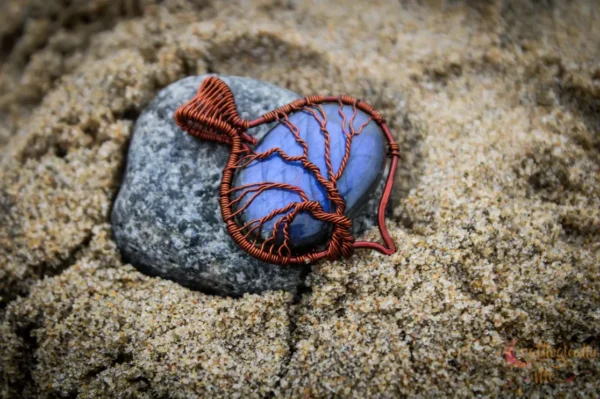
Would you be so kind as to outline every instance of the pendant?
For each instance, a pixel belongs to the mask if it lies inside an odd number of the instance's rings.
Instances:
[[[393,186],[395,172],[399,157],[399,148],[381,115],[365,102],[348,96],[311,96],[297,100],[272,111],[253,121],[242,119],[237,111],[233,94],[227,85],[218,77],[212,76],[203,81],[195,97],[178,109],[175,114],[176,123],[186,132],[201,139],[219,142],[231,147],[231,152],[222,176],[219,195],[222,218],[232,239],[248,254],[262,261],[275,264],[309,264],[324,258],[332,260],[351,256],[355,249],[367,248],[389,255],[395,252],[395,246],[385,226],[385,211]],[[378,210],[378,225],[383,243],[356,241],[351,233],[352,219],[368,199],[380,180],[386,165],[386,155],[390,159],[388,173]],[[276,121],[275,126],[259,143],[247,133],[250,128]]]

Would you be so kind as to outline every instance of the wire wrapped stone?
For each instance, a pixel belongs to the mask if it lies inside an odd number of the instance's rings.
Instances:
[[[395,173],[400,154],[399,148],[380,113],[374,110],[369,104],[349,96],[325,96],[315,95],[299,99],[272,111],[253,121],[244,120],[238,115],[233,94],[227,85],[219,77],[212,76],[203,81],[194,98],[178,108],[175,114],[175,120],[180,127],[189,134],[200,138],[225,144],[231,147],[231,152],[223,173],[220,187],[219,200],[223,220],[232,239],[248,254],[262,261],[281,265],[292,264],[309,264],[325,258],[332,260],[352,256],[355,249],[363,248],[372,249],[388,255],[395,253],[395,246],[385,226],[385,209],[392,191]],[[378,210],[378,227],[384,243],[357,241],[351,234],[352,221],[346,214],[346,203],[338,188],[338,182],[348,164],[352,140],[371,121],[375,122],[382,131],[388,147],[389,171]],[[234,177],[236,172],[255,162],[265,159],[275,155],[288,162],[296,162],[309,172],[324,189],[328,200],[334,205],[327,211],[319,201],[309,198],[300,187],[280,182],[260,182],[234,187]],[[290,242],[290,226],[297,216],[308,212],[312,218],[332,226],[329,238],[324,248],[296,254]],[[277,146],[262,152],[253,151],[257,141],[247,133],[248,129],[263,124],[277,121],[288,129],[302,149],[302,155],[290,155]],[[289,116],[301,111],[313,116],[318,122],[325,140],[325,162],[327,173],[322,173],[321,169],[308,158],[308,146]],[[256,220],[241,224],[239,217],[257,197],[268,190],[286,190],[297,195],[300,200],[285,204]],[[333,169],[329,147],[330,136],[327,127],[327,116],[322,106],[336,103],[343,118],[342,131],[346,138],[344,154],[337,172]],[[356,130],[352,124],[360,110],[367,115],[369,119]],[[353,111],[348,132],[345,126],[344,106],[350,106]],[[272,232],[267,239],[261,238],[260,232],[267,223],[272,223]]]

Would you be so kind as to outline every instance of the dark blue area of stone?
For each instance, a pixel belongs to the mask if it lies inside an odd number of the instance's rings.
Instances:
[[[346,202],[346,215],[353,217],[363,206],[380,181],[385,163],[385,138],[379,126],[373,121],[368,122],[368,115],[358,109],[355,117],[353,106],[344,106],[341,110],[345,117],[340,116],[340,106],[336,104],[323,104],[322,108],[326,119],[313,107],[320,119],[327,121],[326,126],[330,141],[328,147],[319,122],[312,113],[307,110],[297,112],[289,116],[289,122],[297,127],[299,136],[308,146],[308,159],[317,166],[325,179],[329,179],[329,172],[326,161],[326,148],[329,148],[330,158],[333,173],[337,174],[346,151],[347,136],[342,128],[348,133],[361,131],[351,139],[350,156],[342,175],[337,182],[337,189]],[[310,200],[317,200],[326,212],[335,212],[334,206],[329,199],[326,190],[313,173],[304,167],[300,161],[291,161],[283,159],[279,154],[275,153],[267,158],[254,161],[238,172],[234,182],[234,187],[257,183],[286,183],[302,189]],[[247,193],[240,201],[237,207],[247,206],[240,216],[242,224],[262,218],[274,211],[292,203],[301,201],[300,195],[293,191],[279,188],[266,190],[251,200],[254,193]],[[295,248],[311,248],[323,241],[327,234],[330,226],[316,219],[307,211],[296,216],[289,228],[290,236],[290,245]],[[280,148],[289,156],[298,156],[303,154],[303,149],[290,130],[283,122],[273,128],[255,148],[255,153],[261,153],[273,148]],[[268,221],[263,225],[262,238],[266,239],[271,235],[275,224],[284,213]],[[281,230],[277,239],[281,242]]]

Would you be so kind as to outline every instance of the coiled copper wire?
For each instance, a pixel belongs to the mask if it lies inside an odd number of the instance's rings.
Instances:
[[[397,163],[400,155],[399,148],[380,113],[364,102],[349,96],[325,96],[315,95],[299,99],[267,113],[253,121],[244,120],[238,114],[233,94],[227,84],[217,77],[213,76],[204,80],[194,98],[177,109],[174,120],[186,132],[197,137],[226,144],[231,147],[231,154],[224,169],[220,187],[219,200],[222,216],[231,237],[247,253],[262,261],[282,265],[314,262],[324,258],[332,260],[351,256],[357,248],[369,248],[388,255],[395,252],[395,246],[385,226],[385,209],[392,190]],[[388,143],[388,155],[391,159],[388,175],[378,210],[378,226],[384,245],[374,242],[356,241],[350,232],[352,221],[345,215],[346,203],[337,190],[337,180],[341,177],[349,158],[352,138],[359,133],[372,120],[380,126]],[[309,200],[300,188],[281,183],[267,182],[232,188],[234,173],[254,161],[268,157],[275,152],[286,161],[298,161],[315,176],[316,180],[325,188],[328,198],[334,205],[334,212],[325,212],[319,202]],[[289,225],[300,212],[309,212],[316,219],[333,225],[331,236],[324,250],[298,255],[293,254],[289,244]],[[273,148],[263,153],[255,153],[251,148],[257,141],[246,133],[250,128],[277,120],[286,126],[303,149],[303,156],[289,156],[279,148]],[[319,168],[308,159],[308,146],[301,137],[297,128],[289,120],[288,115],[301,110],[310,113],[318,122],[325,139],[327,176],[322,175]],[[289,204],[258,220],[252,221],[242,226],[236,221],[236,216],[242,212],[254,198],[269,189],[282,189],[294,191],[300,195],[301,201]],[[327,119],[321,104],[338,103],[340,107],[339,113],[343,120],[342,129],[346,137],[345,153],[338,172],[334,173],[331,163],[328,144],[330,137],[326,127]],[[260,242],[256,231],[262,230],[263,223],[279,216],[269,238]],[[359,109],[369,115],[369,119],[355,131],[353,123]],[[350,121],[350,132],[345,129],[346,116],[341,107],[346,105],[353,106],[353,114]],[[236,210],[234,209],[245,195],[252,195],[248,201]],[[277,235],[280,230],[283,234],[283,241],[277,244]]]

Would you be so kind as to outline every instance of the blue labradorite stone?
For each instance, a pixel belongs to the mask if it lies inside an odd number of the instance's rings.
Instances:
[[[338,190],[346,202],[346,215],[352,219],[368,200],[370,195],[376,188],[382,176],[385,163],[386,142],[383,132],[374,121],[370,121],[351,141],[350,156],[343,173],[337,182]],[[335,206],[328,198],[326,190],[309,170],[305,169],[300,161],[287,161],[275,152],[267,158],[254,161],[237,173],[233,186],[237,187],[255,183],[285,183],[299,187],[305,192],[309,199],[319,201],[325,212],[335,212]],[[293,191],[282,189],[268,189],[249,201],[254,193],[247,193],[237,204],[237,210],[249,202],[248,206],[238,217],[242,225],[261,218],[280,208],[294,202],[301,202],[300,196]],[[309,160],[317,166],[325,179],[330,179],[325,156],[326,146],[325,137],[317,120],[308,110],[302,110],[289,116],[289,121],[298,128],[299,136],[307,143]],[[295,250],[309,249],[324,243],[331,228],[329,224],[315,219],[308,211],[297,215],[289,227],[290,244]],[[327,120],[326,126],[330,137],[329,147],[331,163],[334,173],[338,172],[346,150],[346,136],[343,131],[339,104],[322,104]],[[290,156],[302,155],[303,149],[288,128],[281,122],[273,128],[256,146],[255,153],[261,153],[277,146]],[[345,129],[349,133],[351,123],[356,132],[370,117],[359,109],[353,120],[354,111],[352,106],[344,106],[342,110],[345,116]],[[264,240],[271,235],[274,225],[281,216],[277,216],[263,225],[261,235]],[[281,243],[282,237],[280,228],[277,241]],[[236,197],[240,197],[241,190],[236,193]]]

